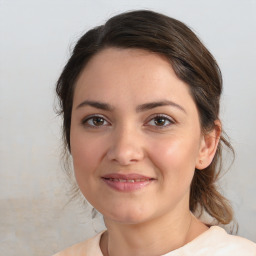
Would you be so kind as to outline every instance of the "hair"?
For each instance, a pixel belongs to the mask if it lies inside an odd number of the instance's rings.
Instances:
[[[197,107],[199,114],[201,129],[204,134],[215,128],[215,121],[219,119],[219,109],[220,97],[222,90],[222,77],[220,69],[214,58],[194,33],[183,23],[177,20],[156,12],[145,10],[139,10],[120,14],[109,19],[104,25],[93,28],[83,35],[78,41],[74,48],[71,56],[63,70],[57,82],[56,90],[59,101],[59,107],[58,114],[63,115],[63,140],[66,148],[70,153],[70,134],[71,116],[74,90],[78,77],[90,59],[98,53],[106,48],[113,47],[126,49],[128,48],[143,49],[166,57],[169,61],[178,78],[185,82],[188,86],[192,97]],[[201,214],[204,210],[220,224],[227,224],[231,222],[233,218],[233,212],[228,200],[218,191],[216,182],[220,175],[222,167],[222,149],[224,145],[234,153],[232,146],[224,136],[223,130],[222,132],[216,153],[213,160],[209,166],[202,170],[196,170],[191,184],[189,208],[193,212],[201,208]]]

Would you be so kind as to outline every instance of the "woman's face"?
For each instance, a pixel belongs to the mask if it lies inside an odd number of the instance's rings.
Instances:
[[[82,72],[77,82],[74,94],[71,127],[71,150],[77,182],[85,198],[100,212],[104,215],[105,219],[125,223],[140,223],[168,215],[176,211],[177,214],[189,209],[189,191],[195,168],[198,162],[203,140],[201,133],[198,112],[187,85],[176,76],[171,66],[166,59],[156,54],[136,49],[123,49],[109,48],[102,51],[93,57]]]

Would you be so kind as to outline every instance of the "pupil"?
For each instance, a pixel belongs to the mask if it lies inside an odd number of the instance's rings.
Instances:
[[[163,118],[158,118],[155,120],[155,124],[159,126],[160,126],[164,124],[165,124],[165,119]]]
[[[98,126],[103,124],[104,122],[103,118],[97,117],[96,116],[93,120],[94,125]]]

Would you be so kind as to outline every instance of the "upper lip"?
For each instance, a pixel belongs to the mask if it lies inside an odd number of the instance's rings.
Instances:
[[[128,174],[112,173],[108,174],[105,175],[101,177],[103,178],[108,179],[119,179],[126,180],[143,179],[154,179],[154,178],[138,174],[134,173]]]

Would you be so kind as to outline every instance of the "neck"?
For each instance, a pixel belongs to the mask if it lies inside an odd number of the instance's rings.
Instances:
[[[162,216],[161,219],[151,220],[150,222],[137,224],[122,224],[109,220],[105,219],[107,230],[102,237],[101,244],[101,248],[104,256],[131,255],[140,256],[161,255],[181,247],[195,238],[199,234],[206,230],[206,227],[193,216],[188,209],[183,215],[183,216],[172,214],[172,216]],[[201,227],[201,232],[198,232],[200,223]],[[195,225],[197,226],[195,230]]]

